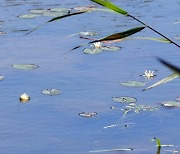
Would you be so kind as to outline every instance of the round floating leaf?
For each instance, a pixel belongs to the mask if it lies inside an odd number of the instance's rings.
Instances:
[[[180,102],[174,101],[166,101],[168,102],[164,102],[163,101],[162,106],[172,108],[179,108],[180,106]]]
[[[46,12],[42,14],[44,15],[43,16],[55,17],[59,16],[63,16],[67,14],[68,13],[60,12]]]
[[[91,36],[98,35],[100,33],[94,32],[79,32],[80,35],[87,36]]]
[[[102,50],[111,51],[118,51],[122,48],[121,47],[113,46],[102,46],[101,48]]]
[[[38,14],[42,14],[48,12],[49,12],[49,10],[43,9],[33,9],[35,10],[30,10],[30,13]]]
[[[30,70],[38,68],[40,66],[33,64],[16,64],[12,65],[13,68],[26,70]]]
[[[27,19],[31,19],[36,17],[40,15],[37,14],[26,14],[18,16],[20,18]]]
[[[44,89],[46,90],[42,90],[42,94],[47,95],[56,95],[60,94],[61,91],[57,89],[52,89],[48,90],[50,89]]]
[[[71,10],[67,8],[53,8],[49,10],[55,12],[67,13]]]
[[[137,99],[133,97],[123,96],[121,97],[112,97],[113,101],[121,103],[133,103],[137,101]]]
[[[96,113],[98,112],[83,112],[78,114],[81,116],[84,117],[92,117],[98,114]]]
[[[87,54],[97,54],[102,52],[104,51],[99,48],[86,48],[83,52]]]
[[[145,83],[144,82],[136,81],[129,81],[120,83],[122,86],[133,87],[141,87],[145,86]]]
[[[6,77],[4,76],[0,76],[0,81],[4,79]]]

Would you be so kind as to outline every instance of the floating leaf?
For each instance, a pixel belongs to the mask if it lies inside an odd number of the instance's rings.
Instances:
[[[180,106],[180,102],[174,101],[169,101],[161,103],[162,106],[172,108],[179,108]]]
[[[101,48],[102,50],[111,51],[118,51],[122,48],[121,47],[113,46],[102,46]]]
[[[43,9],[33,9],[35,10],[30,10],[30,13],[37,14],[42,14],[48,12],[49,12],[49,10]]]
[[[145,83],[143,82],[136,81],[130,80],[130,81],[119,83],[123,86],[132,87],[141,87],[145,86]]]
[[[46,12],[42,14],[43,16],[54,17],[62,16],[67,15],[67,13],[61,12]]]
[[[47,95],[56,95],[60,94],[61,91],[57,89],[52,89],[48,90],[50,89],[44,89],[46,90],[42,90],[42,94]]]
[[[4,79],[5,77],[6,76],[1,76],[0,74],[0,81]]]
[[[164,78],[158,82],[157,82],[154,84],[144,89],[143,90],[143,91],[153,88],[162,84],[164,84],[173,80],[174,80],[174,79],[179,77],[179,75],[175,73],[174,73],[169,76],[165,78]]]
[[[49,10],[55,12],[67,13],[71,10],[67,8],[53,8]]]
[[[84,53],[89,54],[97,54],[102,52],[104,51],[99,48],[85,48],[87,49],[83,50]]]
[[[83,112],[78,114],[83,117],[89,117],[87,118],[92,117],[98,114],[97,113],[97,112]]]
[[[16,64],[12,65],[13,68],[26,70],[30,70],[38,68],[40,66],[33,64]]]
[[[40,16],[37,14],[24,14],[17,17],[25,19],[30,19]]]
[[[118,7],[109,1],[107,0],[90,0],[97,3],[112,10],[119,13],[124,15],[128,15],[128,12]]]
[[[88,36],[92,36],[97,35],[100,33],[94,32],[89,32],[85,31],[87,32],[79,32],[80,35]]]
[[[112,149],[104,150],[100,150],[88,151],[91,152],[95,152],[93,153],[98,152],[108,152],[121,151],[131,151],[135,149],[132,148],[124,148],[120,149]]]
[[[143,26],[141,27],[139,27],[133,28],[123,32],[113,34],[103,38],[90,42],[91,43],[97,42],[108,41],[117,40],[127,37],[136,33],[144,29],[146,27]]]
[[[125,96],[121,96],[123,97],[112,97],[113,101],[121,103],[133,103],[137,101],[137,99],[133,97]]]

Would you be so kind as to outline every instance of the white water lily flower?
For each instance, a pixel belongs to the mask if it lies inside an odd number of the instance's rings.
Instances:
[[[25,93],[24,93],[22,94],[21,94],[19,99],[21,100],[19,101],[26,102],[29,100],[30,100],[30,96]]]
[[[141,76],[143,76],[149,79],[155,77],[153,76],[157,76],[154,74],[154,69],[153,71],[149,70],[145,70],[144,74]]]
[[[97,48],[101,48],[102,47],[102,43],[100,42],[97,42],[93,43],[94,47]]]

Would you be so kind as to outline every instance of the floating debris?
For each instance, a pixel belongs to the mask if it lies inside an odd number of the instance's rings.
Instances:
[[[152,79],[156,76],[158,76],[153,73],[157,70],[151,70],[153,71],[149,70],[145,70],[144,74],[143,74],[139,76],[143,76],[147,78],[148,79]]]
[[[42,94],[47,95],[57,95],[61,93],[61,91],[57,89],[52,89],[48,90],[50,89],[44,89],[46,90],[42,90]]]
[[[0,36],[3,35],[4,35],[6,34],[2,31],[0,31]]]
[[[133,97],[126,96],[122,96],[120,97],[112,97],[113,101],[121,103],[133,103],[137,101],[137,99]]]
[[[6,77],[1,75],[0,76],[0,81],[4,79]]]
[[[176,101],[169,101],[165,102],[161,103],[160,102],[161,106],[165,107],[174,108],[179,108],[180,106],[180,102]]]
[[[98,114],[96,113],[98,112],[83,112],[78,114],[81,115],[79,116],[90,118],[88,117],[92,117]]]
[[[100,34],[97,32],[90,32],[87,31],[83,32],[79,32],[80,35],[87,36],[94,36]]]
[[[26,102],[30,100],[30,96],[28,94],[24,93],[22,94],[21,94],[19,98],[20,102],[26,103]]]
[[[119,83],[123,86],[130,87],[141,87],[145,86],[145,83],[144,82],[129,80],[131,81],[123,82]]]
[[[40,66],[33,64],[13,64],[12,67],[17,69],[28,70],[32,70],[37,68]]]
[[[180,97],[176,97],[176,100],[179,101],[180,101]]]

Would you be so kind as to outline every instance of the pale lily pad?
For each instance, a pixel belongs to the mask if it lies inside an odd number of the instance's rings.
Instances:
[[[33,64],[16,64],[12,65],[13,68],[27,70],[32,70],[37,68],[40,66]]]
[[[133,103],[137,101],[137,99],[133,97],[123,96],[121,97],[112,97],[113,101],[121,103]]]
[[[83,50],[84,53],[89,54],[97,54],[102,52],[104,51],[99,48],[85,48],[87,49]]]
[[[25,19],[30,19],[40,16],[37,14],[24,14],[17,17]]]
[[[0,81],[4,79],[6,77],[4,76],[0,76]]]
[[[113,46],[102,46],[101,48],[102,50],[111,51],[118,51],[122,48],[121,47]]]
[[[37,14],[42,14],[48,12],[49,12],[49,10],[43,9],[33,9],[35,10],[30,10],[30,13]]]
[[[98,114],[97,113],[97,112],[83,112],[78,114],[83,117],[89,117],[87,118],[92,117]]]
[[[71,10],[67,8],[53,8],[49,10],[55,12],[67,13]]]
[[[90,32],[86,31],[84,32],[79,32],[80,35],[87,36],[91,36],[98,35],[100,33],[94,32]]]
[[[163,101],[162,106],[172,108],[180,108],[180,102],[174,101],[166,101],[168,102],[164,102]]]
[[[42,94],[47,95],[56,95],[60,94],[61,91],[57,89],[52,89],[48,90],[50,89],[44,89],[46,90],[42,90]]]
[[[130,87],[141,87],[145,86],[145,83],[144,82],[129,80],[131,81],[123,82],[119,83],[123,86]]]
[[[41,15],[45,16],[54,17],[60,16],[63,16],[67,14],[68,13],[60,12],[46,12]]]

